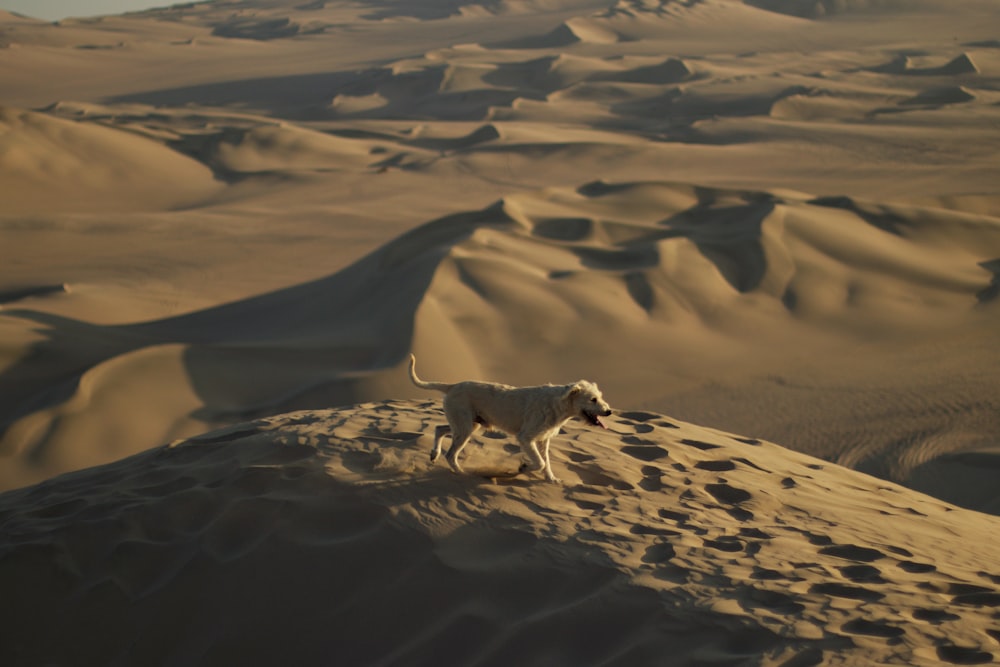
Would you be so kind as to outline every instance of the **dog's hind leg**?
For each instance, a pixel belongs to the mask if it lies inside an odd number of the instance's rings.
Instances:
[[[441,452],[441,442],[444,437],[451,434],[452,432],[450,425],[444,424],[446,425],[438,425],[435,429],[434,442],[432,450],[430,454],[430,460],[433,462],[437,460]]]
[[[473,423],[471,428],[459,427],[453,427],[452,434],[452,444],[447,453],[446,458],[449,464],[455,472],[460,473],[464,472],[458,461],[458,458],[462,450],[468,442],[474,432],[479,428],[479,424]]]

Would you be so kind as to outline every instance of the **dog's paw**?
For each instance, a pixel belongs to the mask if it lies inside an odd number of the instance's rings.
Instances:
[[[534,472],[541,471],[545,469],[545,464],[529,461],[523,461],[519,468],[519,472]]]

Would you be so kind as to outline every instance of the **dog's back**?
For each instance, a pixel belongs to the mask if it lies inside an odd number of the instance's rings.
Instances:
[[[550,385],[521,387],[515,387],[503,384],[473,381],[455,383],[446,393],[444,399],[444,409],[447,416],[459,413],[470,413],[475,416],[477,423],[516,436],[522,429],[526,421],[543,422],[559,419],[551,407],[565,389]]]

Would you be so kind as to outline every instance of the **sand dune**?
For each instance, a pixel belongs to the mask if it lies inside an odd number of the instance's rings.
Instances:
[[[519,477],[494,483],[428,463],[426,431],[443,417],[435,402],[387,401],[334,410],[299,412],[230,427],[0,497],[5,543],[0,558],[0,580],[8,598],[1,619],[10,636],[0,649],[5,664],[70,661],[77,664],[266,662],[380,664],[659,664],[668,656],[671,664],[979,664],[997,658],[997,520],[758,440],[702,428],[651,412],[623,412],[604,433],[569,425],[553,457],[564,486]],[[511,468],[510,445],[494,440],[467,453],[469,469]]]
[[[102,462],[121,452],[100,445],[71,456],[81,431],[94,433],[95,444],[116,439],[124,427],[136,451],[151,447],[171,433],[300,407],[350,403],[377,396],[413,394],[398,367],[411,348],[440,376],[496,378],[515,383],[541,382],[585,371],[601,378],[618,401],[628,405],[669,405],[693,388],[683,376],[699,365],[733,381],[763,373],[816,380],[816,362],[802,360],[853,344],[860,363],[855,373],[903,340],[939,340],[957,327],[992,327],[996,274],[982,258],[1000,256],[1000,224],[992,217],[796,194],[717,190],[665,183],[595,184],[509,197],[482,210],[454,214],[415,229],[333,276],[258,297],[154,322],[105,326],[11,309],[10,321],[45,325],[46,340],[37,344],[36,356],[62,360],[42,368],[33,356],[8,368],[10,396],[22,400],[5,437],[11,481],[73,468],[90,452],[89,464]],[[974,450],[990,442],[996,404],[988,392],[969,403],[967,384],[904,408],[921,412],[959,399],[960,422],[948,410],[932,419],[936,427],[961,425],[960,450]],[[899,448],[881,453],[839,440],[837,432],[813,435],[808,449],[857,465],[879,466],[892,456],[891,478],[907,483],[914,465]],[[157,420],[114,417],[128,404],[130,414],[153,399],[145,392],[119,398],[126,376],[137,382],[152,374],[158,378]],[[646,363],[645,375],[615,373],[625,362],[606,342],[625,338]],[[917,451],[939,438],[936,428],[912,438],[912,421],[879,434],[882,438],[911,437],[905,451]],[[260,141],[231,145],[230,152],[258,165]],[[831,397],[823,408],[848,422],[856,404]],[[284,157],[292,143],[279,131],[266,134],[268,149]],[[768,416],[753,418],[745,406],[736,409],[757,433],[776,428]],[[171,372],[150,363],[169,353]],[[899,410],[909,397],[882,398]],[[22,296],[59,297],[40,288]]]
[[[915,56],[900,54],[890,62],[873,69],[872,71],[891,74],[910,74],[935,76],[944,75],[978,74],[980,71],[969,54],[964,52],[942,65],[936,66],[920,66],[915,63]]]
[[[978,664],[999,660],[997,559],[1000,281],[1000,59],[995,0],[322,0],[203,2],[56,24],[0,13],[0,555],[2,664],[681,664],[685,665]],[[563,483],[458,476],[426,459],[441,404],[410,384],[403,365],[412,351],[431,380],[486,379],[520,385],[594,379],[619,412],[610,432],[568,425],[552,457]],[[518,463],[510,442],[483,435],[468,448],[470,468],[501,477]]]
[[[111,210],[125,208],[156,209],[193,203],[206,197],[218,190],[211,173],[204,165],[176,154],[158,143],[124,132],[87,123],[78,123],[35,112],[3,107],[0,111],[0,133],[3,143],[0,155],[0,170],[4,174],[5,212],[11,214],[42,210]],[[52,181],[59,182],[59,197],[52,197]]]
[[[4,77],[8,100],[0,160],[4,189],[4,246],[17,261],[5,261],[3,486],[17,486],[224,424],[275,412],[410,394],[397,365],[415,348],[434,375],[541,383],[586,374],[599,378],[620,404],[677,412],[685,418],[767,437],[980,508],[995,508],[995,492],[957,482],[977,477],[961,456],[994,456],[998,376],[993,349],[1000,201],[995,141],[997,51],[973,1],[958,15],[933,3],[869,6],[835,2],[845,19],[804,20],[771,3],[700,2],[461,4],[349,6],[338,3],[266,3],[231,12],[210,3],[58,24],[9,19]],[[957,39],[933,37],[945,15]],[[898,36],[873,38],[888,15]],[[136,77],[134,67],[156,68],[159,78]]]

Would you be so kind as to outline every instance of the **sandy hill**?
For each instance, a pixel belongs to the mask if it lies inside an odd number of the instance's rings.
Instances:
[[[615,184],[596,182],[576,188],[510,196],[481,210],[457,213],[420,226],[332,276],[248,299],[148,323],[104,324],[23,309],[20,303],[73,298],[72,289],[59,285],[10,295],[7,321],[45,332],[32,355],[9,365],[4,389],[13,419],[5,434],[7,487],[144,449],[183,433],[271,413],[415,394],[399,365],[414,349],[433,377],[450,380],[472,377],[524,384],[569,380],[580,375],[598,378],[616,404],[643,408],[704,401],[720,421],[748,427],[751,433],[784,436],[817,454],[984,509],[996,510],[996,492],[976,470],[996,457],[989,449],[998,425],[993,367],[980,365],[993,337],[968,338],[962,356],[946,360],[926,356],[960,329],[991,331],[996,322],[996,266],[984,258],[1000,255],[1000,224],[990,216],[805,195],[716,189],[658,182]],[[227,150],[260,161],[301,140],[295,130],[244,132]],[[821,381],[842,386],[852,375],[876,386],[817,398]],[[921,371],[883,378],[886,360],[919,360]],[[957,379],[926,375],[946,362],[968,364],[969,372]],[[686,377],[695,367],[717,378],[708,391]],[[738,389],[762,375],[769,378],[752,398]],[[860,410],[901,411],[888,421]],[[834,370],[821,360],[846,352]],[[608,344],[628,340],[627,351]],[[495,141],[485,129],[472,134]],[[860,407],[869,398],[883,404]]]
[[[995,616],[1000,597],[997,520],[766,442],[695,426],[655,413],[630,411],[609,419],[610,432],[568,425],[552,457],[563,485],[521,477],[493,482],[428,463],[427,431],[443,418],[436,401],[386,401],[333,410],[305,411],[244,423],[0,496],[0,577],[5,595],[1,652],[5,664],[274,664],[453,664],[698,665],[983,664],[1000,654]],[[469,469],[516,466],[510,445],[485,439],[467,453]]]
[[[0,13],[0,573],[2,664],[442,664],[973,664],[1000,660],[997,605],[1000,426],[1000,52],[996,0],[223,0],[52,24]],[[519,478],[495,484],[428,465],[426,433],[441,419],[436,404],[407,381],[403,362],[414,351],[428,380],[484,379],[523,385],[593,379],[620,413],[611,433],[568,428],[554,455],[563,486]],[[469,452],[483,466],[514,465],[502,442],[483,438]]]

